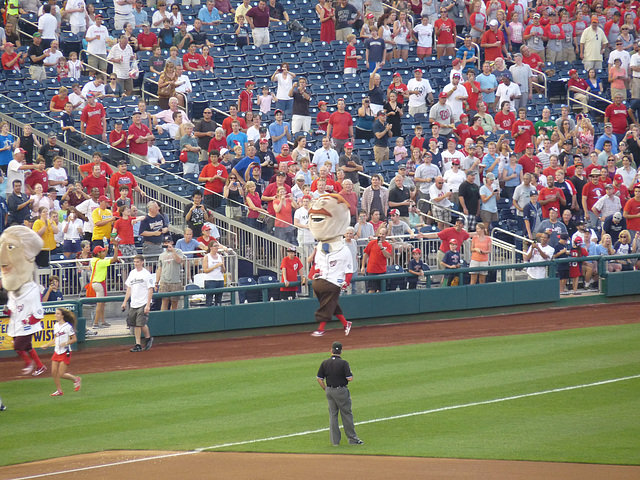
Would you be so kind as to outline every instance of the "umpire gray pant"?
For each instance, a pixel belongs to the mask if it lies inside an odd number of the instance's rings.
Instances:
[[[326,387],[326,397],[328,401],[330,417],[330,436],[331,442],[334,446],[339,444],[341,439],[341,435],[338,418],[338,413],[340,412],[344,429],[350,444],[358,442],[358,438],[356,434],[354,424],[351,406],[350,390],[346,387],[336,387],[338,388]]]

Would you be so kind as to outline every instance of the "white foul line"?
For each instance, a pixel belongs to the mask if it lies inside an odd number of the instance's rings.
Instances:
[[[85,467],[15,478],[10,480],[27,480],[56,475],[66,474],[140,462],[189,455],[205,451],[277,440],[326,432],[330,428],[322,428],[283,435],[214,445],[195,449],[191,451],[160,455]],[[640,374],[607,380],[541,391],[482,401],[444,407],[398,415],[356,422],[356,426],[429,414],[477,406],[493,404],[525,398],[580,389],[609,384],[640,378]]]

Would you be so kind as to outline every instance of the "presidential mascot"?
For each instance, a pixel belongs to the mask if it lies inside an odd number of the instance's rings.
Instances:
[[[35,232],[24,226],[11,226],[5,230],[0,237],[0,270],[3,286],[8,292],[8,300],[4,313],[10,316],[7,334],[13,338],[13,346],[16,353],[23,359],[25,366],[21,374],[37,376],[45,372],[46,368],[41,361],[32,345],[32,336],[43,329],[44,310],[41,303],[40,288],[34,280],[36,268],[35,259],[42,249],[43,241]]]
[[[315,295],[319,301],[319,307],[315,313],[316,320],[319,324],[318,328],[311,335],[317,337],[323,336],[326,324],[334,316],[343,324],[345,335],[349,335],[352,324],[346,320],[339,305],[339,299],[341,291],[346,289],[351,281],[353,266],[352,256],[343,239],[343,235],[350,223],[350,215],[348,203],[340,196],[336,194],[324,194],[313,202],[309,211],[309,228],[311,233],[318,242],[314,255],[314,265],[309,275],[313,280],[312,286]]]

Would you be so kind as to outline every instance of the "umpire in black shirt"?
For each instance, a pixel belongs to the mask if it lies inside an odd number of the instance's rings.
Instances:
[[[355,431],[353,417],[351,407],[351,400],[348,388],[348,383],[353,380],[353,375],[347,362],[341,358],[342,345],[339,341],[332,344],[332,354],[331,358],[323,361],[318,371],[317,380],[320,385],[325,391],[329,406],[330,418],[330,436],[332,444],[335,446],[339,445],[341,436],[338,419],[338,413],[340,412],[345,432],[350,445],[354,445],[363,444],[363,441],[359,439]]]

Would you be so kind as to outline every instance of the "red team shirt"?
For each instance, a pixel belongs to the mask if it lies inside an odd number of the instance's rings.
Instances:
[[[183,55],[183,65],[185,66],[184,70],[195,70],[200,67],[204,67],[205,65],[204,57],[198,53],[194,54],[187,53]]]
[[[105,161],[101,161],[99,165],[101,169],[101,174],[108,177],[112,175],[113,171],[111,167]],[[80,171],[91,175],[93,171],[94,164],[95,163],[92,162],[81,165],[79,168]]]
[[[640,202],[636,201],[635,198],[631,198],[631,199],[627,201],[624,207],[624,212],[631,215],[635,215],[640,214]],[[627,226],[629,230],[640,231],[640,218],[634,218],[630,219],[627,219]]]
[[[352,117],[350,113],[346,111],[342,113],[335,111],[330,115],[329,119],[329,123],[332,127],[331,136],[336,139],[343,140],[350,138],[349,133],[349,126],[353,126],[353,121]]]
[[[252,111],[253,91],[244,90],[239,94],[240,106],[240,111],[243,112]]]
[[[351,56],[356,55],[356,47],[350,44],[348,45],[347,45],[345,53],[344,68],[357,68],[357,59],[353,58],[348,58]]]
[[[369,242],[364,251],[369,256],[366,269],[367,273],[377,274],[386,273],[387,261],[382,252],[377,240],[374,240]],[[382,242],[382,248],[392,255],[392,247],[390,243],[386,241]]]
[[[559,193],[562,199],[566,200],[564,193],[560,188],[556,187],[545,187],[540,190],[539,195],[539,200],[548,200],[556,197],[556,194]],[[560,213],[560,200],[555,200],[545,204],[541,204],[542,210],[542,214],[543,218],[549,218],[549,210],[553,207],[557,209]]]
[[[444,45],[451,44],[455,45],[456,26],[453,20],[449,19],[445,20],[439,19],[434,22],[434,30],[441,29],[437,37],[437,43],[439,46]]]
[[[217,176],[221,176],[226,179],[228,177],[228,173],[226,167],[220,164],[215,166],[209,162],[203,169],[200,175],[201,177],[210,178]],[[218,179],[213,180],[215,181],[207,181],[205,184],[205,188],[204,195],[211,195],[215,192],[218,193],[222,193],[225,185],[225,181]]]
[[[506,115],[500,110],[495,116],[494,120],[499,129],[504,130],[511,131],[516,121],[515,113],[511,111]]]
[[[520,153],[525,151],[525,148],[528,143],[533,143],[532,140],[535,132],[534,128],[534,124],[529,120],[522,121],[520,120],[516,120],[513,125],[512,131],[512,135],[515,135],[519,130],[521,125],[524,129],[524,133],[516,137],[515,136],[515,140],[514,153]],[[529,173],[533,173],[532,169]]]
[[[612,125],[613,129],[613,133],[622,134],[626,132],[627,128],[627,107],[623,104],[619,105],[619,106],[614,103],[608,106],[605,111],[605,117],[608,117],[609,121]]]
[[[298,273],[302,268],[302,263],[300,259],[296,256],[292,259],[287,256],[283,258],[280,266],[281,270],[286,269],[286,278],[284,274],[282,276],[282,283],[286,280],[290,282],[295,282],[298,278]],[[298,287],[281,287],[279,291],[297,291]]]
[[[81,120],[85,125],[85,133],[88,135],[101,135],[103,131],[102,119],[106,116],[106,112],[102,104],[96,102],[96,105],[92,107],[87,104],[83,110],[81,116]]]
[[[606,194],[605,185],[600,182],[595,186],[590,180],[583,188],[582,192],[582,196],[587,198],[587,207],[589,211],[591,211],[596,202],[602,197]],[[628,226],[630,228],[629,223]]]

